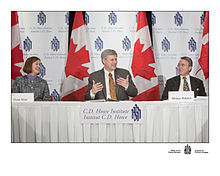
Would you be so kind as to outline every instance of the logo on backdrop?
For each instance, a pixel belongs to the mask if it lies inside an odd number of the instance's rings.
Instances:
[[[54,51],[58,51],[60,47],[60,43],[56,36],[54,36],[53,40],[51,42],[51,49]]]
[[[201,25],[204,25],[205,16],[203,12],[200,18],[200,21]]]
[[[41,62],[40,65],[40,75],[39,75],[42,79],[46,74],[46,68]]]
[[[52,98],[53,96],[53,101],[60,101],[60,95],[55,88],[51,94]]]
[[[141,110],[137,105],[136,103],[132,109],[131,108],[132,115],[132,119],[135,121],[139,121],[140,118],[141,120]]]
[[[175,24],[178,26],[181,26],[183,23],[183,18],[179,12],[178,11],[174,17]]]
[[[138,12],[136,15],[136,24],[138,21]]]
[[[46,22],[46,16],[42,11],[37,15],[38,21],[38,22],[40,25],[44,25]]]
[[[162,49],[164,52],[168,52],[170,49],[170,42],[166,37],[162,40],[161,44],[162,42]]]
[[[88,25],[89,23],[89,17],[88,13],[85,12],[85,25]]]
[[[129,51],[130,48],[131,50],[131,42],[127,36],[124,36],[126,37],[122,40],[122,44],[123,48],[125,51]]]
[[[32,42],[28,36],[27,37],[23,42],[24,49],[26,52],[31,50],[32,48]]]
[[[184,153],[187,154],[191,154],[191,147],[187,144],[184,149]]]
[[[67,12],[65,16],[65,22],[68,26],[69,24],[69,12]]]
[[[196,42],[193,38],[192,36],[188,43],[188,47],[191,52],[195,52],[196,48],[197,50],[196,43]]]
[[[103,42],[99,36],[98,36],[96,40],[95,41],[95,48],[97,51],[101,51],[103,48]]]
[[[178,66],[176,66],[176,76],[179,75],[178,72]]]
[[[108,20],[110,24],[111,25],[115,25],[117,22],[117,15],[112,11],[108,16]]]
[[[153,27],[156,23],[156,15],[155,17],[154,13],[151,14],[152,23]]]

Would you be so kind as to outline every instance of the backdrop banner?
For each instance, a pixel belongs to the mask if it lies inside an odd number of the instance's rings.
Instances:
[[[153,47],[156,63],[156,72],[159,79],[160,95],[162,94],[166,80],[178,74],[177,66],[180,59],[180,57],[186,56],[190,57],[193,61],[193,68],[190,74],[194,77],[199,67],[198,61],[201,52],[202,38],[204,19],[204,12],[152,12],[152,23],[153,43]]]
[[[24,61],[29,57],[36,56],[41,59],[41,68],[40,77],[46,80],[49,86],[50,92],[54,100],[60,100],[60,89],[68,52],[68,39],[69,17],[69,12],[47,12],[37,11],[35,12],[18,12],[22,49],[23,49]],[[166,80],[178,74],[177,65],[181,56],[188,56],[192,58],[194,65],[191,74],[194,77],[199,67],[198,61],[201,51],[204,17],[204,12],[152,12],[152,44],[155,61],[155,73],[159,80],[160,97],[162,94]],[[88,73],[101,69],[103,65],[101,61],[101,52],[106,49],[114,49],[118,54],[118,67],[128,69],[131,73],[131,65],[133,56],[135,35],[137,27],[138,11],[126,12],[109,11],[107,12],[85,12],[85,23],[90,61],[90,66]]]
[[[65,62],[68,52],[68,39],[69,17],[69,12],[45,12],[40,11],[40,12],[18,12],[19,18],[19,22],[21,37],[24,58],[24,62],[28,57],[34,56],[38,56],[41,60],[41,70],[39,76],[47,81],[50,91],[50,93],[54,100],[59,100],[60,98],[59,92],[60,88],[62,75],[64,70]]]

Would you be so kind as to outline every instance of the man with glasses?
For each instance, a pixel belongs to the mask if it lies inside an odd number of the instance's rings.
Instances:
[[[176,76],[168,80],[167,80],[165,88],[163,92],[161,100],[167,100],[168,98],[168,92],[171,91],[194,91],[195,95],[195,97],[198,96],[206,96],[206,94],[204,86],[202,80],[199,79],[194,77],[190,76],[190,73],[192,69],[193,63],[190,57],[181,57],[181,58],[178,64],[178,68],[179,76]]]

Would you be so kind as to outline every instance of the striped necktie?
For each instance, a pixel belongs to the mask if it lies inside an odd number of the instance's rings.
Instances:
[[[187,83],[186,77],[183,77],[184,81],[183,86],[183,91],[190,91],[188,81]]]

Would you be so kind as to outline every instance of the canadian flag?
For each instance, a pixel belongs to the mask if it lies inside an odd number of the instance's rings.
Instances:
[[[11,14],[11,73],[12,85],[13,87],[13,83],[17,76],[22,76],[23,72],[21,69],[22,68],[24,63],[23,57],[22,44],[21,46],[20,34],[18,18],[18,14],[16,11],[12,11]]]
[[[208,87],[209,69],[209,13],[208,10],[205,14],[204,27],[203,29],[202,44],[201,54],[199,60],[198,59],[199,65],[200,67],[196,73],[196,76],[202,80],[203,80],[204,85],[206,90],[207,95],[208,93]]]
[[[138,95],[135,97],[131,99],[134,101],[155,101],[160,100],[159,88],[157,75],[155,73],[155,61],[153,52],[152,47],[150,35],[148,24],[145,12],[139,12],[138,16],[137,31],[136,29],[135,39],[133,58],[131,68],[134,79],[135,84],[138,90]]]
[[[62,83],[61,90],[61,101],[85,101],[84,97],[86,90],[88,86],[88,79],[89,75],[88,71],[90,62],[89,53],[87,47],[86,32],[82,12],[77,11],[79,12],[75,12],[75,16],[73,25],[72,30],[69,49],[68,56],[65,68],[65,77]]]

